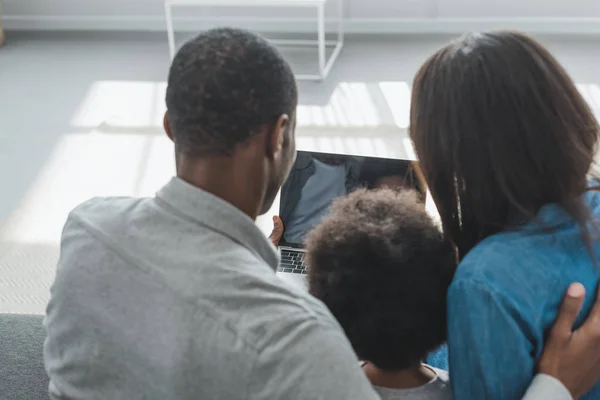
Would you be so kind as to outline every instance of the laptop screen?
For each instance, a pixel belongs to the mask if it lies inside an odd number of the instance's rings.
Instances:
[[[418,176],[415,161],[387,159],[355,156],[298,151],[296,161],[288,178],[282,187],[279,213],[284,225],[284,235],[280,244],[284,246],[301,247],[307,234],[315,226],[328,214],[331,204],[336,198],[346,195],[359,188],[375,189],[385,187],[396,189],[409,188],[418,190],[425,202],[426,190]]]

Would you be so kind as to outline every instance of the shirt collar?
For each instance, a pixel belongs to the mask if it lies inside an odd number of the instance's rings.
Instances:
[[[561,225],[573,222],[573,219],[566,210],[556,204],[547,204],[542,207],[538,213],[536,219],[523,226],[526,229],[537,229],[541,227],[546,227],[555,228]],[[600,203],[600,196],[598,191],[591,189],[597,184],[594,182],[590,182],[590,187],[583,195],[584,203],[587,205],[594,215],[598,214],[598,210]]]
[[[233,205],[214,195],[190,184],[177,177],[175,177],[157,193],[156,197],[171,206],[175,212],[188,219],[206,226],[234,240],[251,251],[258,257],[262,259],[274,270],[279,266],[279,254],[274,246],[257,226],[253,220]]]

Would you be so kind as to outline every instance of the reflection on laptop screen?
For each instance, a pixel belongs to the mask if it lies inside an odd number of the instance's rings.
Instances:
[[[409,188],[416,189],[425,200],[425,189],[418,178],[416,173],[414,161],[385,159],[298,151],[297,159],[288,178],[282,188],[279,214],[283,221],[285,229],[282,245],[297,246],[302,244],[307,233],[326,216],[334,199],[350,193],[360,187],[371,189],[386,187],[397,189]]]

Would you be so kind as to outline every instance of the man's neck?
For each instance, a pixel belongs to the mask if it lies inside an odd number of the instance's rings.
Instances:
[[[372,363],[366,362],[363,367],[363,370],[371,383],[376,386],[398,389],[407,389],[414,388],[425,385],[436,377],[436,373],[429,368],[421,364],[414,367],[396,371],[385,371],[380,369]]]
[[[208,157],[201,160],[178,160],[177,171],[178,177],[190,184],[206,191],[226,201],[242,211],[252,219],[255,220],[259,212],[263,199],[264,194],[259,191],[261,187],[260,176],[253,175],[252,167],[230,157]]]

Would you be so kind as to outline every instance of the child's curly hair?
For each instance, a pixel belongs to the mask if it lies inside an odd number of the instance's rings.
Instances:
[[[446,338],[446,296],[456,265],[453,247],[447,242],[413,191],[375,190],[360,189],[333,204],[331,214],[311,232],[307,240],[307,261],[309,269],[309,285],[311,294],[323,301],[344,329],[358,356],[382,369],[395,370],[407,368],[419,363],[428,353],[443,344]]]

